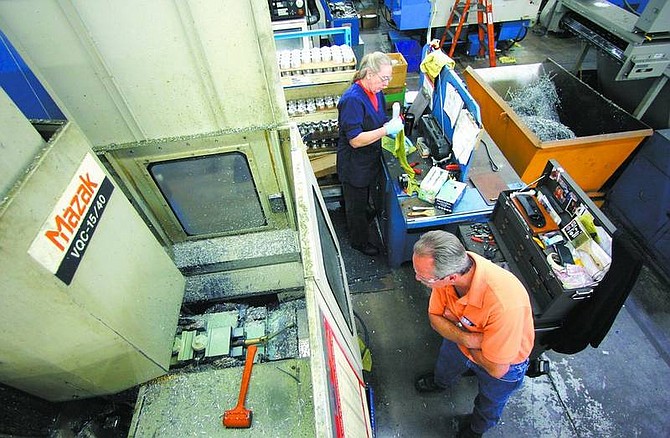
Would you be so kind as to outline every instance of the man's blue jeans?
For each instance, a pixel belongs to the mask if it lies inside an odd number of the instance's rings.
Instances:
[[[475,373],[478,380],[479,392],[475,399],[471,425],[472,430],[477,433],[483,433],[497,424],[502,414],[503,409],[511,394],[521,386],[529,363],[528,359],[518,364],[511,365],[509,371],[500,379],[495,378],[488,374],[485,369],[468,359],[460,350],[456,344],[448,340],[443,340],[435,367],[434,377],[436,384],[446,387],[454,383],[465,372],[469,369]]]

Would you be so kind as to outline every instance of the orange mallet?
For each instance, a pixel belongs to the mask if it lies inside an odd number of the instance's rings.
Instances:
[[[248,409],[244,406],[250,378],[254,359],[257,349],[257,345],[250,345],[247,349],[245,364],[243,372],[243,376],[238,401],[236,407],[230,410],[224,412],[222,423],[227,428],[248,428],[251,426],[252,416],[252,411]]]

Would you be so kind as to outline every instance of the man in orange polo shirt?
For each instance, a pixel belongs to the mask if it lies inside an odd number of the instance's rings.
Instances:
[[[443,338],[434,371],[419,377],[415,384],[418,391],[425,392],[441,391],[454,382],[465,372],[474,373],[479,383],[479,389],[469,421],[463,424],[459,433],[459,437],[478,437],[486,431],[497,424],[507,401],[512,393],[521,386],[528,364],[528,358],[533,347],[534,337],[533,317],[528,293],[520,281],[511,273],[475,253],[467,252],[455,235],[439,230],[425,233],[414,246],[413,263],[417,280],[432,289],[428,312],[430,324]]]

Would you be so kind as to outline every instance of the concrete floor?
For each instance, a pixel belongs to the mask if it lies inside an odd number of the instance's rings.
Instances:
[[[619,315],[611,331],[598,349],[590,348],[572,356],[549,352],[545,355],[550,361],[550,374],[534,378],[527,378],[521,390],[512,397],[498,426],[485,435],[493,437],[665,437],[670,433],[670,421],[666,414],[670,401],[666,386],[670,379],[670,369],[626,306]],[[354,294],[354,308],[365,324],[373,357],[373,369],[369,381],[374,388],[378,437],[421,437],[454,436],[456,429],[455,419],[457,415],[470,413],[476,392],[476,381],[472,378],[464,378],[446,393],[425,395],[417,393],[413,386],[413,377],[432,368],[440,340],[428,325],[426,314],[429,291],[414,281],[410,266],[404,265],[393,273],[394,289]]]
[[[500,424],[484,436],[493,437],[670,437],[670,417],[666,414],[670,403],[670,343],[670,285],[650,268],[645,265],[633,290],[604,341],[597,349],[589,348],[572,356],[546,351],[545,356],[550,362],[550,373],[536,378],[527,378],[522,388],[508,403]],[[429,327],[426,312],[430,290],[415,281],[411,263],[404,263],[399,269],[389,269],[384,255],[369,258],[350,249],[342,211],[334,208],[330,214],[336,226],[345,257],[355,310],[360,318],[359,331],[367,336],[373,359],[373,370],[367,378],[375,393],[377,437],[420,437],[455,436],[457,415],[470,413],[476,390],[475,378],[464,378],[454,387],[444,393],[426,395],[417,393],[413,386],[414,376],[432,369],[441,338]],[[549,57],[569,70],[573,67],[580,49],[579,40],[529,32],[527,37],[505,54],[520,64],[540,62]],[[388,28],[382,20],[380,29],[361,31],[366,53],[375,50],[394,51],[387,37]],[[488,61],[459,56],[457,71],[468,65],[488,68]],[[591,54],[583,64],[585,69],[593,68],[595,62]],[[416,83],[416,76],[410,74],[407,81],[409,91]]]

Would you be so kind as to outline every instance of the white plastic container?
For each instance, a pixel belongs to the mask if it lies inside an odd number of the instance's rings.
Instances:
[[[322,57],[321,50],[318,48],[312,48],[310,54],[311,52],[311,59],[313,63],[319,63],[322,61]]]
[[[332,59],[332,54],[331,49],[329,46],[325,46],[320,48],[321,54],[321,58],[323,62],[330,62]]]

